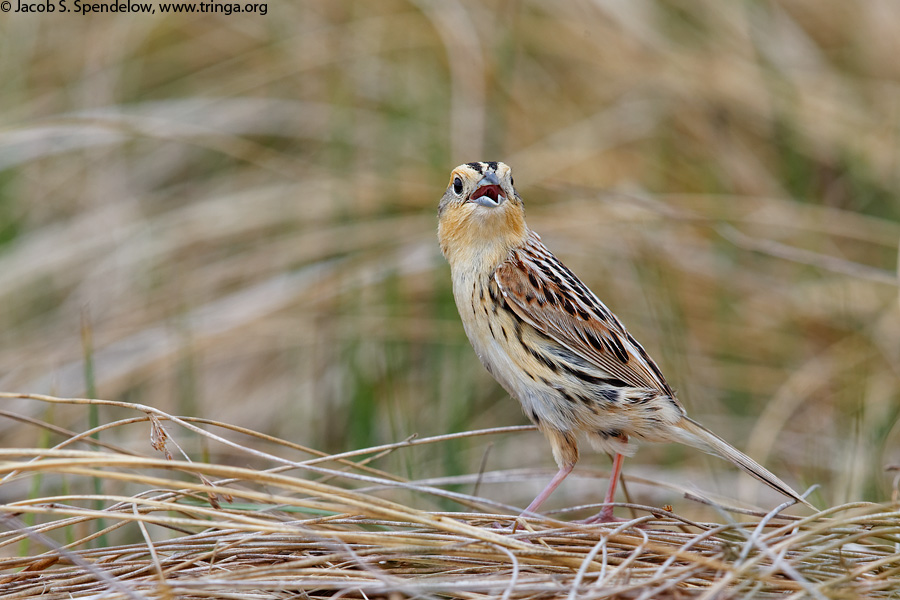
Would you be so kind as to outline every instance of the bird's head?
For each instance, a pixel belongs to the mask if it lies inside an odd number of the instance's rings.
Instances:
[[[523,202],[515,190],[511,170],[507,165],[501,162],[473,162],[458,166],[452,171],[448,187],[439,204],[439,238],[444,255],[453,263],[458,259],[473,258],[477,255],[483,259],[497,255],[501,261],[510,248],[520,245],[527,235]]]

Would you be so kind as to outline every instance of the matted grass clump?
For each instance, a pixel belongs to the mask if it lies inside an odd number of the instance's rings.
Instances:
[[[5,402],[103,405],[129,414],[80,435],[8,410],[2,416],[26,421],[66,441],[42,448],[2,449],[3,531],[0,535],[0,595],[4,598],[379,598],[383,597],[530,598],[808,597],[813,598],[896,597],[900,588],[900,509],[865,502],[838,506],[804,518],[722,508],[720,522],[695,522],[665,508],[630,505],[635,518],[621,523],[585,525],[545,517],[529,519],[514,534],[510,527],[515,509],[481,498],[435,487],[434,482],[412,482],[373,467],[374,460],[417,444],[445,443],[454,436],[413,440],[331,456],[224,423],[176,416],[140,404],[2,393]],[[202,447],[231,450],[229,464],[192,460],[181,448],[191,438]],[[461,509],[453,512],[424,510],[415,505],[453,499]],[[127,448],[107,443],[103,438],[125,440]],[[278,454],[254,448],[271,445],[282,450]],[[458,435],[504,434],[501,429]]]

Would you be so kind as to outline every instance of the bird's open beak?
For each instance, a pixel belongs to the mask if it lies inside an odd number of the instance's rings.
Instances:
[[[498,206],[507,199],[505,194],[495,173],[490,172],[485,174],[479,182],[477,187],[470,197],[470,201],[480,205],[493,208]]]

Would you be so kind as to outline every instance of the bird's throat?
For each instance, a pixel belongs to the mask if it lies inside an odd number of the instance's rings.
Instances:
[[[523,244],[527,238],[529,232],[523,216],[517,207],[471,210],[471,207],[461,207],[444,212],[440,221],[438,234],[442,251],[453,269],[476,269],[480,271],[494,271],[507,257],[510,250]]]

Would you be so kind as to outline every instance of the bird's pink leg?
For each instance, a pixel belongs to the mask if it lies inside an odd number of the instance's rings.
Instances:
[[[607,492],[604,501],[604,506],[598,514],[584,521],[586,524],[614,521],[612,501],[614,501],[615,491],[620,474],[624,457],[621,453],[616,453],[613,464],[613,469],[611,475]]]
[[[575,463],[562,466],[547,485],[519,516],[527,516],[534,513],[572,471],[574,469]],[[518,521],[513,525],[513,533],[517,529]]]

